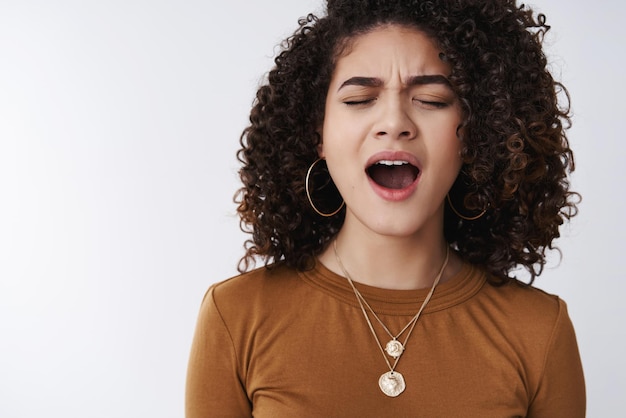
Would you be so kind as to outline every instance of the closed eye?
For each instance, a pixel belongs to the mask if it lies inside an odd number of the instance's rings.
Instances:
[[[416,102],[421,106],[428,109],[441,109],[445,108],[449,106],[449,103],[440,101],[435,101],[423,100],[415,99],[415,103]]]
[[[368,98],[370,99],[350,100],[345,100],[343,103],[349,106],[353,106],[366,105],[371,103],[375,101],[377,99],[373,98]]]

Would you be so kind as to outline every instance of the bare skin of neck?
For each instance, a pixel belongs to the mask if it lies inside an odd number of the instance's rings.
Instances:
[[[370,231],[359,230],[345,225],[336,237],[337,243],[337,251],[345,268],[350,275],[353,281],[380,288],[402,290],[430,288],[444,261],[446,253],[446,243],[442,233],[437,231],[422,231],[413,235],[404,237],[378,235]],[[333,272],[339,275],[344,275],[336,259],[332,243],[319,256],[320,262]],[[463,261],[451,250],[449,261],[441,279],[440,283],[448,282],[461,268]]]

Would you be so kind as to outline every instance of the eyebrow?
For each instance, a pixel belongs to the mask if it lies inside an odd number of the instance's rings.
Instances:
[[[412,76],[408,78],[406,85],[411,86],[433,84],[439,84],[451,87],[450,81],[442,75],[421,75],[417,76]],[[361,77],[357,76],[344,81],[338,89],[338,91],[347,86],[354,85],[352,86],[375,87],[381,87],[384,83],[380,78],[372,77]]]
[[[338,90],[338,91],[345,87],[350,85],[354,86],[375,87],[380,87],[383,85],[383,81],[379,78],[371,77],[352,77],[342,83]]]
[[[447,77],[440,75],[422,75],[418,76],[413,76],[408,79],[407,85],[409,86],[431,84],[441,84],[446,86],[451,87],[451,84]]]

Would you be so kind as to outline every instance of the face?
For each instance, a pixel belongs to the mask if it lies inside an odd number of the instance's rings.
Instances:
[[[344,226],[362,228],[378,234],[400,236],[408,236],[426,230],[443,232],[443,202],[461,167],[460,144],[456,130],[462,119],[458,100],[448,82],[450,67],[440,59],[440,51],[429,37],[416,29],[391,25],[378,28],[354,39],[344,55],[339,58],[331,80],[326,102],[320,156],[326,158],[330,173],[346,203],[347,211]]]

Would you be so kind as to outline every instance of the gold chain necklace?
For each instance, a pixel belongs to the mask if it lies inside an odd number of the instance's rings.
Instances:
[[[379,387],[384,394],[391,397],[395,397],[401,394],[407,388],[403,375],[395,370],[396,367],[419,317],[432,296],[436,287],[439,282],[448,263],[449,257],[449,247],[446,247],[446,256],[440,270],[437,275],[429,292],[417,313],[396,336],[393,335],[374,311],[356,287],[351,277],[345,268],[338,254],[336,240],[333,240],[333,246],[334,252],[339,266],[345,276],[350,284],[354,292],[360,307],[377,344],[390,371],[380,376],[379,381]],[[365,305],[391,338],[384,349],[375,331],[371,321],[365,309]],[[403,343],[397,340],[408,328],[408,332]],[[393,366],[385,354],[386,353],[395,359]]]

